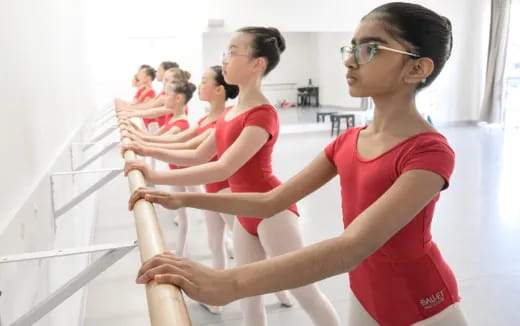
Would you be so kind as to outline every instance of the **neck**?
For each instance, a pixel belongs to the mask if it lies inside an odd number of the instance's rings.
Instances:
[[[415,96],[407,92],[405,93],[395,93],[372,97],[375,105],[374,116],[373,121],[367,129],[375,133],[397,133],[399,134],[410,130],[419,125],[423,126],[424,121],[417,110],[415,102]]]
[[[254,78],[244,83],[239,85],[239,94],[237,102],[237,106],[241,109],[245,109],[257,106],[266,103],[270,103],[267,99],[263,94],[261,89],[261,85],[262,77],[257,77],[259,78]]]
[[[174,118],[177,118],[185,115],[184,109],[185,105],[186,104],[181,104],[183,105],[176,105],[173,109],[172,107],[172,111]]]
[[[219,99],[221,98],[208,102],[210,103],[210,111],[208,115],[208,117],[212,120],[216,119],[224,112],[225,108],[225,99]]]

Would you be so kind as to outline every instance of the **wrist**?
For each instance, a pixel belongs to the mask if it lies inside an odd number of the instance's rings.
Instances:
[[[243,282],[240,277],[240,269],[234,268],[233,269],[223,270],[223,274],[225,282],[229,283],[230,291],[230,297],[227,301],[231,302],[239,299],[245,297],[244,292],[245,287]]]
[[[144,156],[148,156],[153,157],[157,154],[156,149],[157,148],[152,147],[148,147],[148,145],[147,144],[143,144],[142,149],[143,147],[143,152]]]
[[[161,184],[163,178],[162,171],[158,171],[154,170],[150,172],[148,183],[158,185],[156,184]]]

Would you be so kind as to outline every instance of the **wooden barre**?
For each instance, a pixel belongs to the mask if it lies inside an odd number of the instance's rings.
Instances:
[[[146,286],[146,292],[149,314],[152,326],[191,326],[191,322],[183,296],[180,289],[174,285],[166,284],[159,284],[154,281],[150,281]],[[138,244],[141,260],[143,262],[158,254],[163,253],[166,249],[164,241],[153,205],[147,201],[143,199],[136,202],[133,210],[138,240]],[[137,170],[133,170],[128,175],[128,180],[131,194],[138,188],[146,186],[143,174]],[[124,154],[125,161],[137,159],[134,151],[126,151]],[[122,144],[127,144],[130,142],[129,138],[122,138]],[[122,132],[123,137],[126,131]]]

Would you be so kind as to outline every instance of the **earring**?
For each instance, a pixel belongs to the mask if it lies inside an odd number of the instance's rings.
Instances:
[[[426,83],[426,78],[422,80],[421,83],[424,84]]]

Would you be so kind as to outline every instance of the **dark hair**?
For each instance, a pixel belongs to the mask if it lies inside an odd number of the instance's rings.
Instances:
[[[146,67],[148,68],[143,68],[144,73],[151,78],[152,82],[155,78],[156,72],[154,68],[150,67]]]
[[[417,91],[430,85],[440,73],[451,54],[453,40],[451,23],[448,18],[441,16],[433,11],[417,4],[398,2],[393,2],[385,4],[374,9],[361,20],[376,19],[381,21],[386,32],[397,40],[404,41],[412,45],[411,52],[418,54],[422,57],[430,58],[434,63],[434,70],[426,80],[417,86]]]
[[[192,83],[186,80],[177,80],[175,81],[167,84],[167,89],[174,92],[178,94],[183,94],[185,97],[185,104],[189,102],[191,99],[195,90],[196,90],[196,86]]]
[[[168,72],[172,72],[173,74],[173,78],[177,80],[189,80],[191,77],[191,73],[187,71],[181,69],[177,67],[175,67],[167,70],[165,73]]]
[[[280,60],[280,55],[286,48],[284,38],[278,29],[271,27],[243,27],[237,31],[249,34],[253,36],[253,40],[252,45],[253,51],[252,55],[254,58],[263,57],[267,58],[267,64],[264,76],[266,75],[276,67]]]
[[[176,62],[168,61],[163,61],[159,66],[163,68],[165,71],[171,68],[179,68],[179,66]]]
[[[210,67],[215,73],[215,81],[217,85],[222,86],[224,87],[225,91],[225,99],[233,99],[237,96],[239,92],[239,88],[237,85],[233,85],[229,84],[226,82],[222,73],[222,66],[216,65],[218,66],[214,66]]]
[[[141,67],[140,65],[138,70],[140,70],[148,68],[152,68],[151,66],[146,64],[142,64]]]

